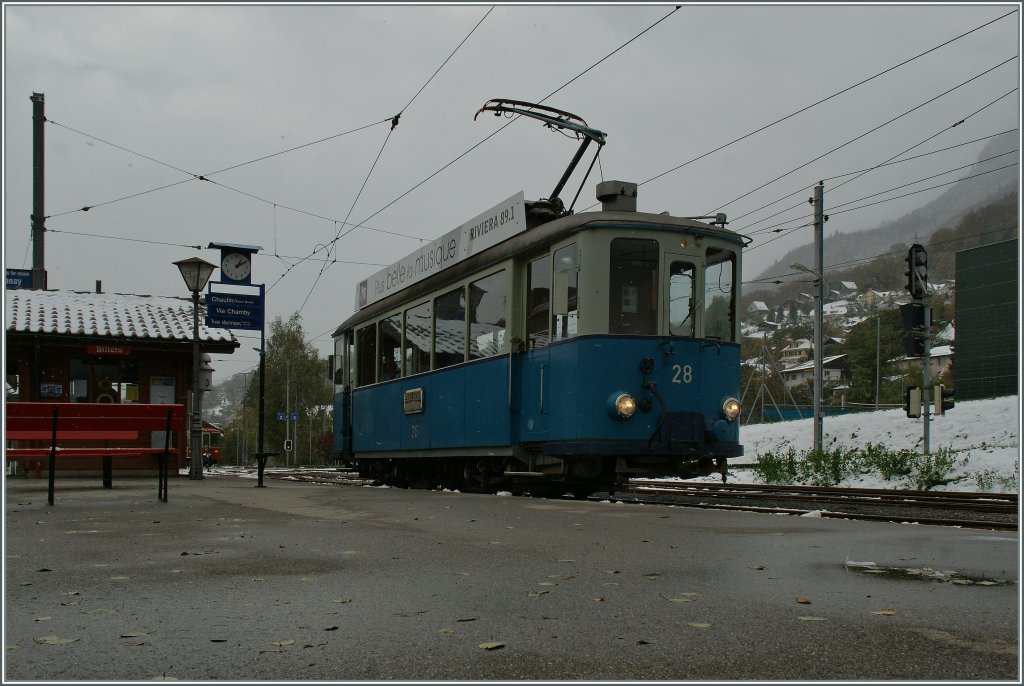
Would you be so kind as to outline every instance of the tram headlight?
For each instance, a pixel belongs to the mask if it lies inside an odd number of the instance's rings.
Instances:
[[[615,392],[609,398],[609,414],[615,418],[624,420],[630,418],[635,414],[637,407],[637,403],[634,397],[628,393],[622,392]]]
[[[741,406],[739,401],[733,397],[729,397],[723,402],[722,409],[722,413],[729,422],[734,421],[739,415],[741,410]]]

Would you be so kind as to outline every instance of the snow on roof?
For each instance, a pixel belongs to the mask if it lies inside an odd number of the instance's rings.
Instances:
[[[814,359],[810,359],[805,362],[799,362],[792,367],[788,367],[781,371],[784,375],[789,372],[802,372],[814,369]],[[842,357],[847,357],[843,354],[841,355],[828,355],[821,358],[821,367],[827,367],[831,363]]]
[[[193,324],[192,302],[190,298],[142,295],[14,289],[5,291],[5,327],[8,332],[60,334],[137,339],[153,339],[192,340]],[[200,320],[199,340],[209,342],[238,343],[229,329],[205,327]]]
[[[758,301],[753,301],[747,311],[762,311],[767,312],[769,308],[763,301],[756,300]]]
[[[840,283],[845,289],[850,290],[857,290],[857,286],[855,282],[851,281],[841,281]]]

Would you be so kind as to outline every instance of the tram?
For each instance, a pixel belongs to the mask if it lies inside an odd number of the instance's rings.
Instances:
[[[381,483],[415,487],[540,494],[571,493],[579,497],[623,484],[631,477],[686,476],[726,472],[728,458],[740,456],[738,391],[740,358],[738,310],[742,251],[748,239],[726,228],[725,216],[690,218],[637,211],[637,184],[610,180],[596,185],[600,211],[571,213],[556,196],[570,169],[550,199],[528,201],[518,193],[358,284],[355,311],[334,333],[334,452],[337,459]],[[602,142],[603,135],[558,110],[544,109],[538,116]],[[538,113],[519,101],[490,101],[496,110]]]

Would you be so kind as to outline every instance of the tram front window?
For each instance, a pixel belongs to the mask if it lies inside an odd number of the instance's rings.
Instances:
[[[733,340],[735,314],[734,289],[735,255],[731,251],[710,247],[707,252],[704,279],[704,337],[724,340]]]
[[[657,309],[659,246],[657,240],[617,238],[612,241],[610,248],[609,333],[620,334],[657,335]]]
[[[675,336],[692,337],[694,333],[694,304],[695,268],[692,263],[679,261],[671,262],[669,281],[669,322],[670,334]]]

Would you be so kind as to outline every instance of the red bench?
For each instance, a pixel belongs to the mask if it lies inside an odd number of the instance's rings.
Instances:
[[[48,503],[54,505],[54,479],[57,459],[84,458],[103,458],[103,488],[112,488],[112,458],[158,458],[158,499],[167,502],[168,458],[180,450],[171,447],[172,434],[185,428],[185,407],[180,404],[43,403],[7,402],[6,408],[5,440],[44,442],[46,447],[5,448],[5,459],[34,464],[39,471],[44,460],[48,460],[49,481]],[[163,432],[163,447],[155,448],[123,444],[143,440],[148,443],[150,431]],[[72,441],[74,446],[60,445]],[[98,444],[82,446],[81,442]],[[112,441],[121,445],[111,446]]]

